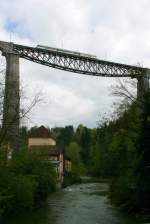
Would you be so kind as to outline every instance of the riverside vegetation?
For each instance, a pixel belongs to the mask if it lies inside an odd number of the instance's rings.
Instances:
[[[39,206],[43,202],[44,202],[49,194],[55,191],[56,187],[56,178],[55,173],[49,161],[43,159],[42,155],[27,153],[25,150],[13,156],[12,160],[6,160],[6,151],[3,147],[0,154],[0,218],[10,215],[17,215],[18,213],[30,211],[34,208]]]
[[[101,122],[98,128],[90,129],[80,124],[75,131],[71,125],[64,128],[54,128],[52,131],[54,135],[58,138],[59,142],[67,147],[72,148],[78,145],[78,157],[76,156],[77,161],[74,163],[79,165],[78,166],[78,176],[81,171],[89,175],[100,177],[108,178],[110,182],[110,197],[112,200],[120,209],[133,214],[150,214],[150,177],[149,173],[150,169],[150,140],[149,136],[150,130],[150,92],[143,99],[143,103],[135,101],[129,104],[120,104],[116,110],[117,117]],[[71,157],[75,156],[72,153]]]
[[[80,124],[76,130],[71,126],[52,128],[50,131],[52,136],[56,138],[57,144],[63,145],[66,149],[64,156],[72,160],[72,171],[65,174],[65,185],[71,184],[76,182],[80,182],[80,175],[88,175],[98,177],[103,177],[109,179],[110,183],[110,198],[120,209],[133,214],[150,214],[150,178],[149,174],[150,168],[150,140],[149,136],[150,130],[150,92],[143,98],[142,108],[139,109],[139,104],[135,101],[130,104],[123,105],[124,110],[120,105],[116,110],[116,116],[108,120],[103,120],[96,129],[90,129]],[[56,189],[56,180],[54,171],[50,163],[37,155],[28,153],[24,150],[10,160],[6,162],[5,150],[1,149],[0,168],[0,214],[3,215],[20,211],[31,210],[40,202],[45,200],[49,194]],[[33,127],[28,132],[26,127],[20,129],[21,148],[27,148],[27,143],[28,133],[33,131],[38,127]]]

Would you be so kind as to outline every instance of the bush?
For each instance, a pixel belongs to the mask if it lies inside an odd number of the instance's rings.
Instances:
[[[34,179],[29,176],[22,175],[19,175],[15,176],[10,180],[8,192],[12,197],[11,200],[11,207],[9,212],[17,213],[26,210],[30,210],[33,208],[34,204],[34,194],[37,184]]]
[[[56,190],[56,176],[52,166],[50,162],[44,157],[38,154],[31,154],[26,152],[22,152],[14,156],[14,158],[6,163],[0,162],[0,217],[4,216],[9,213],[10,214],[18,212],[22,212],[32,210],[38,203],[38,205],[46,199],[49,194]]]
[[[56,174],[50,162],[46,157],[46,155],[33,153],[22,153],[14,158],[10,163],[9,166],[10,166],[12,171],[17,174],[21,174],[28,175],[32,176],[37,183],[36,192],[35,190],[36,196],[36,198],[39,198],[39,200],[45,199],[47,196],[49,194],[54,191],[55,191],[56,187]]]

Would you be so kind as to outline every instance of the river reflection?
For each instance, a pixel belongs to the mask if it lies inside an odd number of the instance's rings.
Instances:
[[[75,185],[66,188],[56,193],[49,197],[47,205],[33,213],[23,216],[19,216],[15,218],[12,218],[6,221],[5,224],[137,224],[141,221],[134,220],[128,217],[122,217],[111,205],[107,197],[108,185],[104,183],[88,183],[86,184]]]

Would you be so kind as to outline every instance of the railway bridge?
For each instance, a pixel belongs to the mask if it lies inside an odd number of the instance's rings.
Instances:
[[[2,54],[6,59],[6,66],[5,89],[4,102],[3,115],[2,134],[5,135],[6,133],[6,142],[9,143],[12,148],[16,150],[18,149],[19,127],[19,105],[20,101],[19,90],[19,59],[22,58],[38,63],[43,65],[62,70],[81,74],[86,75],[108,77],[129,77],[134,78],[138,80],[137,85],[137,96],[142,97],[145,92],[149,89],[149,85],[150,69],[146,68],[107,61],[101,60],[95,56],[82,53],[48,47],[38,45],[35,47],[20,45],[10,42],[0,41],[0,50]]]

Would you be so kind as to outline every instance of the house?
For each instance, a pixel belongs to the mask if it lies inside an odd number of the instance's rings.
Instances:
[[[55,168],[57,173],[59,182],[61,183],[63,182],[64,174],[64,168],[65,164],[64,155],[64,149],[60,146],[56,145],[56,142],[54,138],[52,138],[49,130],[43,126],[40,127],[32,131],[32,133],[30,133],[28,140],[28,148],[30,152],[39,152],[45,154],[51,162]]]
[[[28,142],[28,146],[29,148],[33,146],[55,146],[56,144],[56,140],[55,142],[54,138],[52,138],[50,133],[48,129],[43,126],[40,127],[32,131],[29,136]]]

